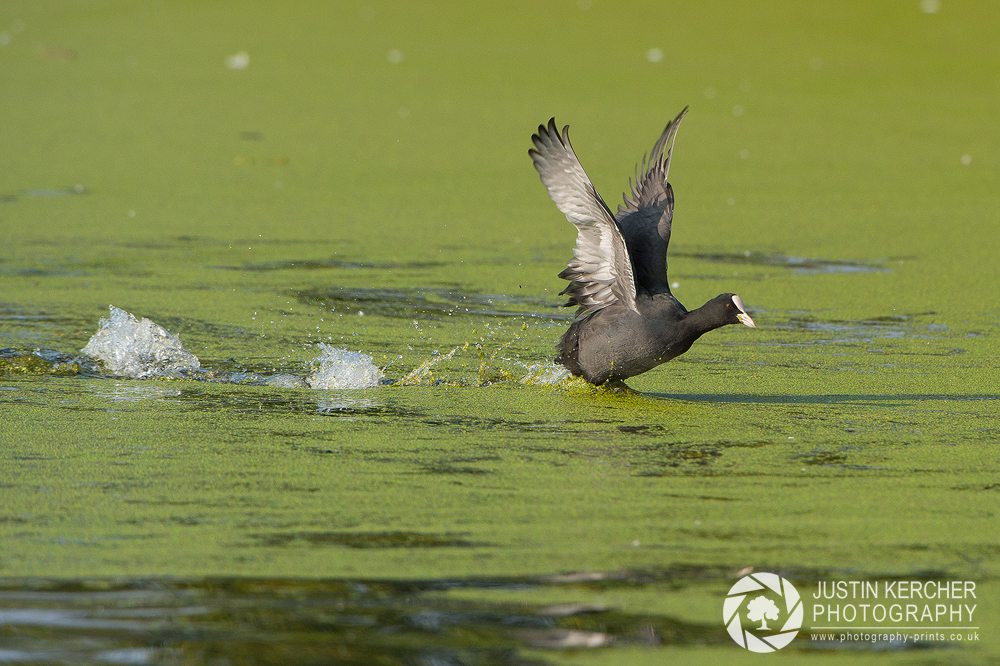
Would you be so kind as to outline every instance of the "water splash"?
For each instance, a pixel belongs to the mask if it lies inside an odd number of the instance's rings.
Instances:
[[[571,374],[564,366],[551,362],[526,363],[518,359],[497,355],[480,364],[478,374],[478,386],[487,386],[499,383],[518,383],[525,386],[556,386],[572,378]]]
[[[140,320],[126,311],[110,305],[110,318],[101,318],[99,328],[81,352],[102,362],[110,374],[137,379],[152,378],[178,378],[184,376],[184,372],[198,369],[200,365],[198,358],[183,348],[178,336],[171,334],[165,329],[146,318]]]
[[[383,371],[374,364],[371,356],[358,352],[354,352],[344,349],[338,349],[324,343],[319,343],[322,352],[313,362],[313,370],[305,381],[310,387],[316,389],[357,389],[375,387],[381,385],[384,375]]]
[[[86,356],[98,360],[104,371],[94,367],[89,376],[109,375],[133,379],[185,379],[215,383],[264,386],[286,389],[362,389],[391,384],[401,386],[453,385],[482,387],[500,383],[528,386],[555,386],[571,378],[566,368],[551,362],[526,362],[508,353],[517,336],[501,344],[492,337],[499,331],[487,324],[482,343],[464,343],[443,354],[437,352],[398,379],[386,379],[387,366],[376,366],[371,355],[319,343],[319,355],[315,357],[305,375],[284,372],[268,376],[250,371],[231,371],[201,367],[200,361],[183,347],[178,337],[148,319],[141,320],[121,309],[111,305],[109,319],[102,318],[99,329],[82,351]],[[71,374],[78,374],[85,363],[80,356]],[[471,349],[477,357],[475,361],[461,354]],[[0,353],[0,371],[4,370],[4,356]],[[449,361],[457,357],[458,368]]]
[[[533,386],[547,386],[559,384],[573,377],[567,368],[559,364],[552,362],[543,362],[526,365],[527,374],[519,380],[521,384]]]
[[[309,388],[306,379],[298,375],[287,373],[281,373],[267,378],[262,381],[262,384],[279,388]]]
[[[541,362],[527,363],[516,358],[507,357],[504,353],[511,344],[508,342],[489,352],[479,344],[472,350],[479,353],[474,377],[468,377],[468,370],[455,372],[455,369],[446,367],[447,362],[457,355],[472,348],[468,343],[456,347],[446,354],[438,354],[422,362],[410,372],[394,383],[399,386],[432,385],[477,386],[482,387],[503,383],[530,386],[554,386],[571,378],[570,372],[562,366],[552,362]],[[443,378],[446,372],[451,376],[447,379]]]
[[[451,359],[455,354],[461,350],[467,349],[469,345],[465,344],[454,348],[451,352],[443,355],[437,355],[423,362],[409,373],[400,379],[397,384],[404,386],[425,384],[432,383],[434,379],[433,372],[434,367],[444,361]]]

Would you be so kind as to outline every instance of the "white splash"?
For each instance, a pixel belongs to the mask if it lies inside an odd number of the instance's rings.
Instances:
[[[358,389],[379,386],[384,375],[383,371],[374,365],[372,357],[366,354],[335,348],[324,343],[319,343],[322,353],[313,360],[313,369],[306,381],[312,389]]]
[[[137,379],[158,377],[165,378],[182,376],[182,371],[198,369],[200,365],[198,358],[183,348],[178,336],[170,334],[164,328],[145,318],[140,321],[130,313],[111,305],[109,319],[101,318],[99,329],[81,351],[88,356],[100,360],[111,374]]]
[[[519,380],[521,384],[526,385],[538,386],[558,384],[572,377],[571,373],[563,365],[550,362],[536,363],[526,366],[528,373]]]

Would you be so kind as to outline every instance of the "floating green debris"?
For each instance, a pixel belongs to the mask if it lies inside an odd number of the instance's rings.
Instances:
[[[80,362],[75,358],[55,352],[29,351],[13,349],[2,349],[0,353],[0,376],[18,375],[33,376],[75,376],[81,373],[82,369]]]

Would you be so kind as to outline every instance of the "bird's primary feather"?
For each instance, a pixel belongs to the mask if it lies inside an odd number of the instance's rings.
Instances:
[[[536,134],[531,137],[536,148],[529,151],[541,179],[558,208],[577,229],[578,235],[573,258],[559,276],[571,282],[564,292],[570,295],[568,305],[579,306],[578,316],[582,316],[620,302],[631,311],[636,311],[635,298],[636,292],[631,258],[618,224],[581,165],[571,145],[567,126],[559,133],[553,117],[547,125],[540,125]]]

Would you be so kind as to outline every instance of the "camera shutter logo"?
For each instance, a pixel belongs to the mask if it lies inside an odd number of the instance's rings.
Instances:
[[[787,579],[771,573],[755,573],[741,578],[730,590],[724,603],[723,619],[729,633],[735,642],[747,650],[760,653],[772,652],[787,646],[797,634],[803,622],[803,605],[797,591]],[[784,606],[785,622],[781,625],[768,626],[768,621],[776,623],[782,617],[781,606]],[[773,601],[774,595],[780,598],[778,602]],[[744,626],[743,615],[745,615],[746,630]]]

